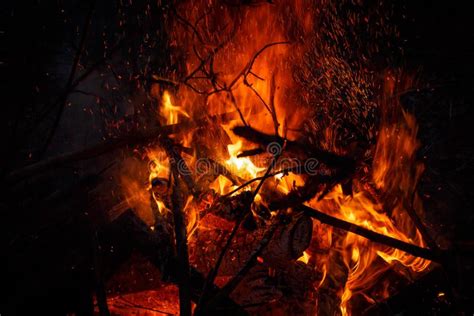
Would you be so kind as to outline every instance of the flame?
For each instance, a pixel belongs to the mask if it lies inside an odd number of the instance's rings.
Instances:
[[[224,195],[228,194],[231,190],[235,189],[235,187],[231,181],[227,178],[221,175],[219,175],[216,180],[211,183],[209,187],[211,189],[220,194],[220,195]]]
[[[167,125],[176,124],[178,123],[180,114],[188,118],[190,117],[188,113],[183,110],[180,106],[174,106],[171,98],[171,94],[169,92],[165,90],[162,96],[162,101],[160,110],[160,114],[165,118],[166,118],[166,123]]]
[[[240,139],[236,144],[231,144],[227,146],[230,157],[225,163],[229,166],[230,171],[240,175],[244,175],[247,178],[253,178],[257,177],[258,173],[265,170],[265,168],[260,168],[255,166],[253,162],[249,158],[245,157],[236,157],[240,152],[242,148],[242,142]]]
[[[415,121],[412,115],[402,112],[401,121],[382,127],[379,135],[372,170],[372,178],[377,187],[387,193],[395,193],[400,198],[389,217],[389,212],[382,203],[378,201],[362,183],[354,183],[352,196],[344,195],[341,185],[337,185],[329,194],[320,201],[312,200],[309,204],[318,209],[381,234],[423,247],[425,244],[419,231],[415,228],[408,215],[402,200],[411,196],[414,191],[423,167],[415,161],[416,150],[419,146],[416,136],[417,130]],[[342,315],[350,315],[350,299],[357,294],[362,295],[370,302],[374,300],[364,294],[377,283],[382,273],[395,267],[397,263],[414,272],[422,272],[428,268],[430,261],[415,257],[399,250],[378,246],[365,239],[349,232],[341,243],[343,261],[349,273],[341,297],[341,304],[340,308]],[[380,296],[385,297],[389,295],[388,291],[384,291]]]
[[[302,263],[308,264],[310,258],[310,254],[309,256],[308,252],[304,251],[302,256],[296,260],[302,262],[304,262]]]
[[[269,5],[244,6],[237,11],[232,7],[205,0],[179,2],[175,10],[184,15],[179,19],[169,19],[170,40],[173,58],[182,59],[182,72],[193,75],[171,93],[166,90],[162,92],[155,86],[155,94],[161,101],[159,109],[161,124],[178,124],[182,117],[194,119],[208,118],[222,133],[211,132],[203,142],[196,145],[194,131],[180,134],[180,140],[195,151],[202,145],[209,148],[210,154],[238,177],[245,180],[256,178],[266,169],[249,157],[237,157],[248,145],[232,133],[231,126],[248,125],[268,134],[278,134],[292,140],[300,138],[302,128],[312,127],[315,133],[321,134],[320,148],[337,152],[335,122],[322,129],[305,124],[317,106],[308,101],[313,97],[295,78],[295,68],[305,63],[305,55],[314,54],[311,40],[317,23],[314,19],[317,9],[306,1],[295,0],[289,5],[284,1]],[[405,205],[412,203],[418,213],[424,212],[415,189],[424,167],[415,160],[418,147],[416,122],[413,116],[400,110],[400,104],[390,102],[388,96],[379,107],[383,116],[375,150],[371,153],[374,159],[368,177],[353,179],[353,195],[345,196],[341,184],[336,184],[321,200],[313,199],[307,204],[324,212],[387,236],[424,247],[424,241],[407,214]],[[351,315],[351,300],[358,294],[370,302],[375,302],[368,294],[375,286],[384,272],[390,269],[406,274],[403,269],[416,273],[424,272],[431,265],[429,261],[411,256],[399,250],[382,247],[352,233],[336,238],[331,228],[317,230],[319,224],[314,223],[315,231],[323,234],[313,234],[314,242],[339,252],[348,277],[340,290],[340,308],[342,315]],[[350,99],[347,111],[363,112],[362,106],[358,107],[358,102],[368,102],[364,79],[350,73],[351,68],[332,51],[326,50],[318,59],[319,71],[330,73],[325,83],[310,83],[326,88],[328,94]],[[158,149],[149,149],[145,158],[150,164],[147,189],[151,190],[151,181],[156,178],[168,178],[169,168],[166,156]],[[280,194],[287,194],[305,182],[305,176],[290,174],[276,174],[272,179],[276,185],[272,188]],[[126,197],[139,195],[133,200],[134,206],[149,207],[149,198],[139,181],[131,182],[129,176],[124,183]],[[187,228],[190,237],[199,226],[199,211],[196,200],[188,199],[184,209],[188,219]],[[227,194],[237,187],[230,179],[220,174],[207,188],[221,195]],[[335,263],[326,258],[317,268],[323,276],[315,287],[321,288],[335,269]],[[350,77],[357,94],[345,96],[346,92],[338,90],[335,78],[346,81]],[[388,209],[381,198],[374,194],[372,186],[383,194],[398,196],[398,200]],[[386,81],[385,94],[394,96],[395,79],[389,77]],[[215,121],[210,118],[223,113],[233,113],[235,117],[226,122]],[[309,259],[317,253],[305,251],[298,261],[311,264],[320,260]],[[167,208],[158,195],[152,196],[163,213]],[[334,110],[332,103],[321,105],[326,114]],[[385,285],[380,297],[387,297],[390,293]],[[264,199],[263,194],[256,196],[255,203],[261,203]],[[389,110],[400,115],[388,115]],[[171,78],[178,83],[180,78]],[[176,77],[180,72],[171,74]]]

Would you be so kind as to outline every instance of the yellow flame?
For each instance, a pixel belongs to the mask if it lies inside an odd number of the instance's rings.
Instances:
[[[227,146],[230,157],[226,162],[227,166],[229,167],[230,171],[236,174],[243,175],[247,177],[253,178],[257,177],[258,173],[265,170],[265,168],[260,168],[254,165],[254,163],[247,157],[243,157],[239,158],[236,156],[240,153],[242,146],[242,141],[240,140],[235,143],[236,144],[231,144]]]
[[[176,124],[179,122],[179,114],[180,114],[188,118],[189,118],[189,114],[184,111],[180,106],[175,106],[172,101],[171,96],[169,92],[165,90],[162,96],[162,106],[160,110],[161,115],[165,118],[166,118],[166,123],[167,125]]]
[[[308,264],[310,257],[310,255],[305,251],[304,251],[302,256],[296,260],[299,261],[300,261],[306,264]]]

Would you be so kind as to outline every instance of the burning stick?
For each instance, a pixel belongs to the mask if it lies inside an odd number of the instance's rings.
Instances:
[[[436,252],[435,250],[424,248],[398,240],[394,238],[380,234],[360,226],[337,218],[326,214],[304,205],[301,205],[296,208],[303,212],[307,215],[320,221],[321,222],[340,229],[353,233],[366,238],[374,242],[382,244],[392,248],[401,250],[414,256],[441,263],[443,262],[442,253]]]

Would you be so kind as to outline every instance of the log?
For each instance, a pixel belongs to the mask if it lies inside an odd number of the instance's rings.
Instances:
[[[133,133],[122,137],[111,139],[81,150],[67,153],[38,162],[24,167],[14,171],[7,175],[6,180],[10,182],[18,181],[30,176],[63,166],[75,162],[95,158],[111,151],[122,148],[128,145],[136,145],[149,142],[157,138],[157,136],[163,133],[170,134],[178,127],[178,124],[156,128],[146,132],[147,133]],[[179,124],[179,128],[183,126],[183,124]]]

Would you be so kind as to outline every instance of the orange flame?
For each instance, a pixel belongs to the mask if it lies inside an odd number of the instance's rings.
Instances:
[[[237,158],[238,154],[249,145],[229,131],[231,126],[247,124],[266,133],[284,135],[289,139],[301,138],[301,132],[313,105],[307,102],[308,98],[294,78],[295,65],[303,63],[303,56],[312,52],[309,37],[315,29],[315,8],[306,1],[295,0],[289,5],[285,2],[268,5],[241,7],[237,13],[231,6],[218,5],[212,1],[198,0],[179,3],[176,11],[186,15],[171,21],[171,41],[176,57],[183,56],[182,72],[189,76],[172,94],[167,91],[162,92],[159,113],[167,125],[178,123],[180,117],[195,119],[230,112],[239,112],[231,122],[214,122],[225,132],[204,143],[219,157],[214,157],[233,173],[246,180],[256,178],[264,169],[251,158]],[[413,116],[400,110],[400,104],[387,104],[381,109],[384,116],[388,110],[403,113],[391,121],[384,118],[378,136],[369,178],[353,180],[353,195],[346,196],[340,184],[334,186],[324,198],[311,200],[308,204],[324,212],[387,236],[424,247],[423,239],[406,214],[406,203],[412,203],[419,214],[423,211],[415,191],[423,166],[416,161],[415,153],[418,147],[416,122]],[[344,315],[351,315],[351,299],[358,294],[374,303],[367,294],[377,283],[384,272],[390,269],[401,270],[400,266],[415,273],[423,272],[431,265],[429,261],[411,256],[401,251],[375,245],[366,239],[350,233],[341,239],[334,238],[331,228],[323,235],[314,237],[317,241],[339,249],[347,272],[347,279],[341,291],[340,311]],[[157,150],[149,150],[146,158],[154,164],[149,171],[149,182],[156,177],[165,177],[170,172],[166,160]],[[273,176],[278,193],[286,194],[304,183],[305,177],[296,174],[282,175]],[[237,186],[227,178],[220,175],[207,187],[220,194],[227,194]],[[189,219],[188,226],[189,236],[198,227],[199,211],[193,200],[188,199],[185,209]],[[334,127],[314,131],[323,134],[322,148],[337,151]],[[146,194],[135,192],[143,189],[136,181],[125,185],[127,196],[139,195],[142,207],[149,198]],[[334,268],[329,261],[324,261],[319,269],[323,276],[316,287],[321,287]],[[400,198],[389,208],[373,192],[375,188],[383,194],[391,194]],[[323,56],[321,61],[325,67],[348,67],[334,56]],[[315,254],[305,251],[299,260],[307,264],[318,260],[309,260]],[[387,95],[393,96],[393,80],[387,80]],[[193,132],[184,135],[187,144],[192,146]],[[225,148],[223,158],[217,154],[217,147]],[[161,210],[164,206],[160,198],[154,198]],[[381,295],[386,298],[390,293],[385,289]],[[263,196],[257,195],[256,200],[259,204]],[[332,105],[328,104],[326,110],[330,113]],[[178,82],[183,78],[172,78]],[[275,121],[286,124],[275,125]]]

